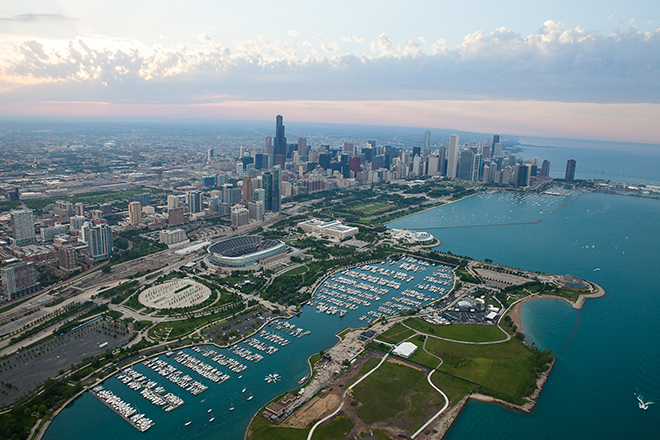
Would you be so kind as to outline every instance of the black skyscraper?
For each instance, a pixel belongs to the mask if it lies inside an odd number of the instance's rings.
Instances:
[[[495,134],[493,137],[492,150],[493,153],[495,150],[495,145],[496,143],[500,143],[500,136],[499,134]]]
[[[575,175],[576,161],[572,159],[571,159],[567,161],[565,176],[565,181],[569,182],[573,182],[574,180]]]
[[[285,133],[285,127],[283,124],[283,118],[280,114],[276,118],[276,135],[274,145],[274,154],[275,158],[274,163],[276,165],[281,165],[283,169],[286,161],[287,147]]]

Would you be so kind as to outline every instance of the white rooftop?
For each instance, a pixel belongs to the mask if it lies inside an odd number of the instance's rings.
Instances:
[[[414,343],[408,342],[402,342],[394,349],[392,353],[399,356],[406,358],[410,356],[416,351],[418,347]]]

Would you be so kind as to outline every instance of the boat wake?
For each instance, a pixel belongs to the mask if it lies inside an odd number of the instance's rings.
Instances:
[[[635,394],[638,401],[638,405],[640,409],[645,410],[646,410],[650,407],[648,406],[654,404],[654,402],[649,400],[645,402],[642,396],[640,395]]]

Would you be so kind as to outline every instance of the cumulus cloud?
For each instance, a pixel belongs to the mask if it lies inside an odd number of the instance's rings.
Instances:
[[[295,30],[290,30],[287,32],[287,36],[294,37],[294,38],[298,36],[299,34],[299,32]]]
[[[372,40],[370,47],[371,47],[371,51],[377,53],[379,57],[392,56],[394,53],[393,46],[389,39],[388,35],[385,33],[380,34],[373,42]]]
[[[502,27],[488,33],[481,31],[469,33],[458,47],[450,48],[442,38],[425,50],[421,39],[408,39],[399,49],[384,32],[369,42],[370,51],[361,56],[342,52],[338,42],[302,42],[303,52],[296,46],[260,37],[224,45],[202,34],[195,44],[167,47],[123,40],[78,38],[70,41],[52,40],[30,40],[0,51],[0,98],[7,101],[34,100],[68,100],[149,103],[153,102],[184,103],[212,102],[220,97],[245,100],[322,99],[502,99],[577,102],[660,102],[660,31],[642,32],[634,28],[604,36],[577,28],[569,29],[549,20],[540,25],[538,32],[527,37]]]

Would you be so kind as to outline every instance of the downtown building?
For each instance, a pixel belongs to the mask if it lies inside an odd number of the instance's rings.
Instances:
[[[111,228],[106,224],[93,225],[92,223],[86,222],[82,228],[82,236],[83,240],[88,246],[88,255],[93,262],[97,262],[109,259],[113,253],[113,234]]]
[[[0,275],[2,279],[2,298],[6,301],[13,300],[37,291],[41,289],[38,279],[39,275],[36,266],[33,262],[21,262],[4,267],[0,269]]]
[[[33,213],[31,210],[19,210],[15,211],[11,211],[10,215],[13,235],[14,244],[19,247],[36,243],[36,238]]]

